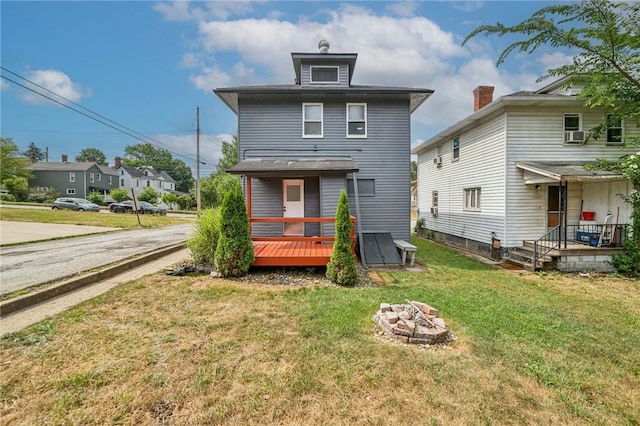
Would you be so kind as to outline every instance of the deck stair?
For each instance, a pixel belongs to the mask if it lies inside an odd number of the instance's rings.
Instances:
[[[529,271],[540,270],[549,270],[553,269],[553,258],[549,255],[542,256],[538,259],[536,267],[533,267],[534,247],[534,241],[523,241],[523,246],[510,250],[508,254],[502,258],[504,261],[515,265],[519,265]]]

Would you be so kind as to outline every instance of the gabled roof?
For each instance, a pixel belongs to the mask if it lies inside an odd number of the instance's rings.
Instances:
[[[384,86],[368,86],[352,85],[348,87],[324,86],[303,86],[293,84],[287,85],[244,86],[227,88],[218,88],[213,91],[233,111],[238,115],[238,100],[239,96],[270,96],[274,95],[287,96],[294,96],[301,97],[307,95],[316,95],[328,96],[332,95],[347,96],[356,96],[361,100],[363,96],[368,97],[398,97],[404,99],[408,99],[410,103],[410,114],[435,92],[432,89]]]
[[[625,178],[623,173],[603,170],[595,170],[585,169],[584,166],[590,162],[577,162],[536,162],[522,161],[516,163],[516,167],[538,176],[538,178],[529,177],[525,173],[525,179],[530,183],[537,183],[561,181],[573,181],[577,182],[590,181],[620,180]]]
[[[520,106],[529,107],[547,105],[562,106],[564,105],[573,107],[584,104],[575,95],[571,95],[544,93],[529,91],[519,91],[499,98],[449,127],[412,149],[411,154],[419,154],[420,152],[433,146],[447,141],[477,124],[487,117],[504,111],[507,106]]]
[[[116,176],[118,175],[116,171],[113,168],[106,166],[98,164],[97,165],[98,167],[103,174],[108,175]]]
[[[139,178],[145,177],[145,174],[136,168],[131,166],[129,166],[122,164],[117,170],[123,169],[125,171],[132,177]]]
[[[27,167],[31,170],[38,171],[86,171],[93,166],[99,166],[94,162],[36,162]]]

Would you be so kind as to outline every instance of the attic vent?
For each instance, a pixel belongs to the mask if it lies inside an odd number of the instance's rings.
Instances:
[[[328,53],[330,45],[328,41],[325,40],[321,40],[318,44],[319,51],[324,54]]]

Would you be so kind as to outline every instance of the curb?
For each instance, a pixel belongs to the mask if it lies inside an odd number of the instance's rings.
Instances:
[[[134,257],[129,258],[115,264],[108,266],[102,270],[66,280],[52,285],[39,291],[34,291],[30,293],[22,295],[0,303],[0,317],[4,317],[9,314],[23,309],[38,303],[102,280],[107,279],[144,264],[151,261],[182,249],[186,247],[184,242],[182,242]]]

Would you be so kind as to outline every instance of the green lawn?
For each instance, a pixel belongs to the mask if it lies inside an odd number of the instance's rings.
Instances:
[[[149,227],[155,227],[190,222],[194,221],[196,216],[188,218],[152,215],[140,215],[140,224],[135,214],[126,214],[87,212],[81,212],[66,210],[36,209],[37,208],[29,209],[5,207],[0,206],[0,220],[9,221],[54,223],[122,228]]]
[[[3,422],[10,424],[352,424],[373,425],[406,424],[476,425],[480,424],[638,424],[640,420],[640,281],[613,276],[581,277],[574,275],[520,273],[500,270],[425,240],[413,239],[418,248],[417,261],[429,271],[420,274],[401,271],[379,273],[385,280],[377,287],[292,287],[245,283],[206,276],[172,277],[157,274],[126,284],[30,328],[2,339],[0,373]],[[402,303],[407,299],[423,301],[437,308],[457,338],[448,346],[425,351],[378,337],[370,319],[381,302]]]

